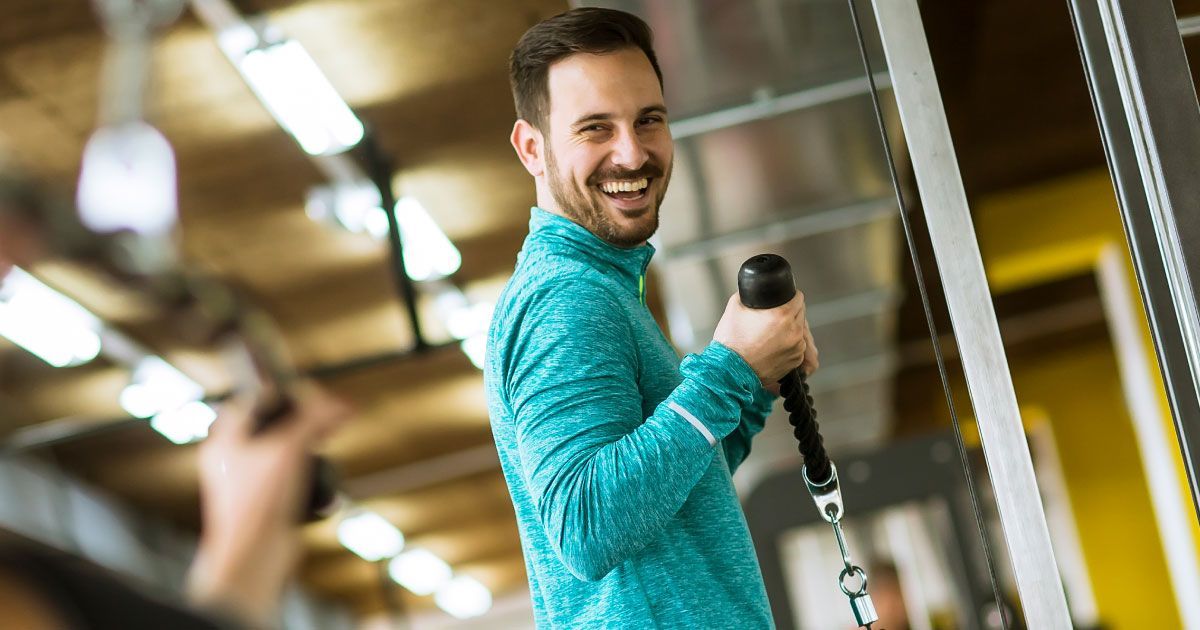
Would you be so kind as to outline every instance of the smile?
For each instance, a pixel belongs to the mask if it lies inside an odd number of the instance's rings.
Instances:
[[[649,178],[643,178],[638,180],[612,181],[602,182],[599,186],[603,192],[609,193],[628,192],[640,192],[649,186]]]
[[[613,180],[602,182],[596,186],[611,199],[622,201],[637,201],[642,199],[645,195],[652,178],[643,178],[634,180]]]

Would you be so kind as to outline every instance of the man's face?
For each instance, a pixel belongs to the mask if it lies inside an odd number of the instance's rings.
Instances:
[[[629,48],[604,55],[578,53],[552,64],[547,75],[550,100],[547,129],[543,130],[546,180],[560,211],[602,239],[620,247],[633,247],[645,242],[657,230],[659,209],[668,185],[673,164],[673,142],[669,132],[662,92],[656,75],[647,57],[637,48]]]

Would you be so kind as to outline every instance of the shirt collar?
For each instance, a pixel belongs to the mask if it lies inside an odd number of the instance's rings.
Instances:
[[[622,279],[632,281],[640,292],[644,286],[643,274],[656,249],[648,243],[632,248],[620,248],[598,237],[582,226],[566,218],[535,206],[531,209],[530,232],[526,242],[526,249],[547,246],[557,253],[567,253],[586,260],[603,272],[616,271]]]

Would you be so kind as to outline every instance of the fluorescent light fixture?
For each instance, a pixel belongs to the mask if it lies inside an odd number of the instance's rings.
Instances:
[[[423,549],[414,549],[400,554],[389,562],[388,571],[391,578],[397,583],[417,595],[424,596],[434,593],[451,579],[452,571],[448,564],[430,551]]]
[[[381,206],[381,196],[378,189],[369,182],[355,185],[340,185],[335,188],[335,204],[332,212],[338,223],[348,230],[357,233],[366,232],[378,239],[386,237],[388,229],[386,213]],[[382,232],[378,232],[380,219],[382,223]]]
[[[217,41],[218,45],[228,58],[235,61],[257,46],[260,41],[260,37],[253,27],[235,14],[221,16],[222,25],[217,32]],[[212,6],[213,2],[201,1],[192,3],[200,11],[200,5]],[[232,5],[220,8],[232,11]],[[200,14],[202,19],[207,17],[202,10]],[[219,1],[218,5],[226,3]]]
[[[433,220],[420,202],[411,197],[403,197],[396,204],[395,211],[404,248],[404,263],[409,276],[416,281],[436,280],[450,275],[457,271],[461,264],[461,256],[459,252]]]
[[[197,401],[192,401],[172,410],[164,411],[154,416],[150,423],[152,428],[176,444],[185,444],[206,438],[210,427],[217,417],[217,413],[207,404]]]
[[[135,367],[131,383],[121,391],[118,402],[125,411],[136,417],[151,418],[150,426],[175,444],[187,444],[207,437],[209,428],[218,415],[214,409],[200,400],[204,394],[203,387],[158,356],[146,356]]]
[[[94,132],[84,149],[77,198],[77,204],[82,222],[91,230],[102,233],[130,230],[143,235],[156,236],[168,233],[177,221],[177,201],[175,159],[170,145],[159,131],[143,121],[133,121],[117,125],[102,127]]]
[[[95,359],[101,351],[100,332],[103,326],[97,317],[72,300],[52,289],[21,269],[13,267],[0,284],[0,335],[56,368],[79,365]]]
[[[457,272],[461,264],[461,255],[418,200],[410,197],[403,197],[396,203],[395,212],[404,249],[404,263],[410,278],[417,281],[436,281]],[[306,213],[313,221],[337,225],[354,233],[366,233],[379,240],[387,239],[389,231],[388,217],[381,206],[382,200],[378,188],[368,180],[354,183],[315,187],[308,192],[306,200]]]
[[[328,155],[341,152],[359,143],[364,135],[364,126],[342,99],[308,53],[297,41],[290,39],[245,51],[243,55],[231,57],[252,89],[281,126],[293,135],[304,151],[312,155]],[[235,34],[226,36],[222,47],[229,53],[233,50],[233,39],[249,40],[240,29]]]
[[[337,538],[342,545],[363,559],[373,562],[394,556],[402,551],[404,544],[403,534],[387,520],[373,512],[362,510],[347,516],[340,521],[337,528]]]
[[[342,184],[334,186],[320,186],[309,190],[306,199],[306,214],[315,221],[338,226],[354,233],[366,233],[378,240],[386,239],[389,231],[388,218],[383,208],[379,191],[372,183],[366,181],[353,184]]]
[[[485,362],[487,341],[487,337],[486,333],[481,333],[466,339],[461,342],[460,347],[477,369],[483,369]]]
[[[376,206],[368,209],[362,217],[362,225],[366,232],[376,239],[381,240],[386,239],[390,230],[389,221],[386,212],[380,207]]]
[[[434,308],[440,318],[444,321],[447,331],[456,339],[461,340],[460,347],[478,369],[483,369],[487,340],[487,336],[494,310],[494,304],[490,302],[479,302],[471,304],[465,294],[453,285],[446,284],[439,288],[434,300]]]
[[[149,356],[142,359],[134,370],[132,381],[122,392],[119,399],[122,408],[135,417],[148,417],[165,412],[174,411],[189,403],[200,400],[204,394],[203,388],[160,357]]]
[[[126,412],[135,417],[142,418],[149,418],[159,412],[162,406],[153,388],[142,383],[131,383],[124,388],[119,396],[119,404]]]
[[[448,331],[457,339],[467,339],[487,332],[492,317],[494,306],[491,302],[479,302],[467,307],[454,310],[449,315],[446,322]]]
[[[438,589],[435,595],[435,602],[441,609],[455,617],[461,619],[477,617],[486,613],[492,607],[492,595],[489,589],[477,580],[468,576],[460,576],[454,578]]]

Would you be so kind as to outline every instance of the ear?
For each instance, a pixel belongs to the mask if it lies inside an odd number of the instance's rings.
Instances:
[[[528,172],[534,177],[539,177],[544,174],[545,168],[543,148],[544,136],[532,124],[523,119],[518,119],[514,125],[510,139],[512,145],[522,163]]]

